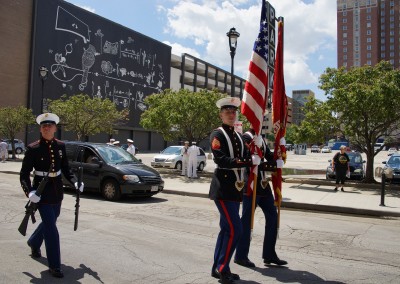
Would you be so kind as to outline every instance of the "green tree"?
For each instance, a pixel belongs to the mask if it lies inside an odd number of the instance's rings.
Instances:
[[[26,126],[30,125],[35,123],[35,118],[33,114],[32,115],[32,110],[26,108],[22,106],[16,107],[8,107],[0,108],[0,122],[1,120],[0,131],[3,136],[8,138],[11,140],[12,150],[12,158],[14,159],[16,158],[15,153],[15,145],[14,140],[19,132],[23,131]]]
[[[308,100],[303,108],[305,114],[305,118],[298,127],[294,128],[296,133],[295,135],[297,143],[318,144],[323,144],[331,137],[340,129],[339,120],[335,116],[331,109],[331,106],[326,102],[322,102],[311,97],[309,97]]]
[[[111,100],[107,99],[91,98],[87,95],[83,94],[68,97],[64,94],[60,99],[56,100],[50,101],[49,106],[50,111],[57,114],[60,118],[61,123],[65,128],[65,130],[75,132],[77,140],[82,141],[88,136],[103,132],[110,133],[110,130],[116,125],[121,124],[128,119],[129,112],[126,110],[118,111],[115,104]]]
[[[220,93],[216,90],[202,90],[198,92],[194,92],[184,89],[176,90],[167,89],[160,93],[147,96],[144,101],[148,108],[141,116],[140,124],[146,129],[150,129],[159,132],[166,141],[176,141],[181,139],[185,139],[198,142],[208,137],[211,131],[222,123],[219,118],[219,111],[215,104],[218,99],[227,96]]]
[[[374,66],[365,66],[351,69],[347,71],[343,68],[337,69],[327,68],[320,78],[320,87],[328,98],[327,103],[338,118],[342,131],[350,141],[352,145],[358,148],[361,152],[365,153],[367,158],[366,175],[366,182],[374,182],[374,172],[373,165],[375,156],[380,150],[374,152],[374,145],[378,138],[384,137],[399,129],[400,113],[400,102],[399,98],[400,90],[400,71],[392,67],[390,63],[383,61]]]

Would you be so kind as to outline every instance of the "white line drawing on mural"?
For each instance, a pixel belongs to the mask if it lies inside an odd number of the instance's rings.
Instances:
[[[103,52],[106,53],[113,54],[111,55],[116,55],[118,52],[118,42],[116,42],[112,43],[106,40],[106,41],[103,48]]]
[[[72,43],[68,43],[70,44],[66,44],[65,49],[65,55],[67,56],[69,54],[73,52],[73,48]]]
[[[85,50],[84,48],[84,52],[82,56],[82,62],[83,74],[81,84],[80,83],[79,88],[82,92],[84,90],[87,84],[87,79],[89,70],[93,65],[95,61],[96,50],[95,49],[93,45],[89,45],[89,47]]]
[[[55,29],[75,34],[79,36],[83,39],[84,43],[90,42],[90,30],[88,25],[72,14],[63,8],[59,6],[58,5],[57,12]]]
[[[98,29],[96,33],[95,34],[95,35],[100,37],[100,54],[102,54],[102,39],[104,35],[101,30],[102,29]]]

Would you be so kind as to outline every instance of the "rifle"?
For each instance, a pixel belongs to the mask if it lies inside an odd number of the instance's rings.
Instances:
[[[83,159],[83,150],[81,150],[81,160],[80,165],[78,168],[78,188],[76,191],[76,197],[75,212],[74,231],[76,231],[78,227],[78,222],[80,202],[80,191],[79,189],[82,183],[83,169],[82,161]]]
[[[36,221],[35,217],[34,215],[38,207],[38,203],[34,203],[29,200],[25,206],[25,215],[18,229],[18,230],[24,237],[26,234],[27,228],[29,220],[29,218],[31,218],[33,225]],[[36,191],[36,195],[41,196],[48,181],[48,177],[50,170],[49,168],[49,171],[46,176],[42,179]]]

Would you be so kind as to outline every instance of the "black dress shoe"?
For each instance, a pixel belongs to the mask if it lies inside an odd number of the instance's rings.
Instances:
[[[39,258],[41,257],[41,253],[40,249],[36,249],[31,246],[29,242],[29,240],[27,243],[28,245],[31,249],[31,257],[34,258]]]
[[[63,278],[64,276],[63,272],[62,270],[58,268],[54,269],[50,268],[49,271],[52,276],[58,278]]]
[[[220,273],[217,269],[213,269],[211,273],[211,276],[215,278],[220,279]],[[238,274],[233,273],[229,271],[229,272],[225,273],[231,276],[230,277],[233,279],[231,280],[240,280],[240,278]]]
[[[264,264],[267,264],[268,265],[272,263],[273,264],[280,265],[278,266],[287,265],[288,263],[288,262],[284,260],[282,260],[278,258],[274,259],[272,259],[270,260],[264,259]]]
[[[231,277],[231,273],[226,272],[222,272],[221,274],[220,272],[220,283],[223,284],[229,284],[234,283],[234,279]]]
[[[241,259],[235,259],[234,262],[239,265],[246,267],[253,268],[251,267],[255,267],[255,264],[249,260],[247,259],[239,260]]]

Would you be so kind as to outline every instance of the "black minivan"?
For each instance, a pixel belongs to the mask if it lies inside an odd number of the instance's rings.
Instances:
[[[164,187],[164,182],[158,172],[150,167],[145,165],[140,161],[126,151],[119,147],[102,143],[97,143],[74,141],[65,141],[67,157],[72,171],[77,175],[78,168],[82,161],[83,173],[83,180],[85,187],[85,191],[91,191],[100,192],[106,200],[115,201],[120,199],[122,195],[128,195],[146,197],[152,196],[162,191]]]

